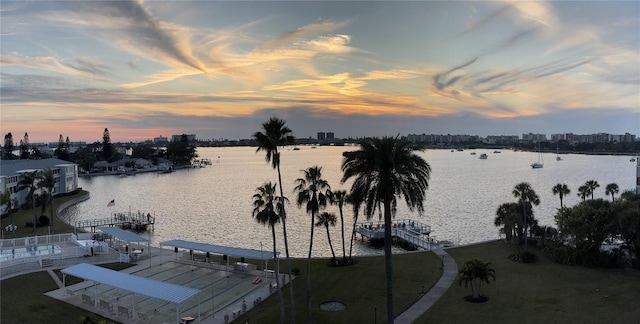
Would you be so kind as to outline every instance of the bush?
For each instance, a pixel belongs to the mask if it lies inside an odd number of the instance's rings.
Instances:
[[[26,228],[32,228],[33,226],[33,222],[26,222],[25,225]]]
[[[38,226],[48,226],[50,222],[49,218],[47,216],[43,215],[38,218]]]
[[[524,251],[520,254],[520,258],[523,263],[532,263],[536,261],[537,260],[537,256],[533,253],[529,251]]]

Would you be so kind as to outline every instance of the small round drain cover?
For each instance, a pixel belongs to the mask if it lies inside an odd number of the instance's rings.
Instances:
[[[346,307],[347,306],[343,303],[338,301],[328,301],[320,304],[320,309],[326,311],[340,311],[345,309]]]

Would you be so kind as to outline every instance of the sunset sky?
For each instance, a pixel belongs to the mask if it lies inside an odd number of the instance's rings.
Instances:
[[[199,139],[248,138],[272,115],[286,120],[296,137],[315,137],[318,131],[333,131],[336,137],[378,136],[417,133],[489,135],[520,135],[524,133],[632,133],[640,136],[640,1],[414,1],[230,2],[208,1],[1,1],[1,103],[1,132],[12,132],[16,143],[27,131],[31,142],[56,142],[60,134],[72,141],[100,142],[104,128],[109,128],[112,141],[136,141],[175,134],[195,134]]]

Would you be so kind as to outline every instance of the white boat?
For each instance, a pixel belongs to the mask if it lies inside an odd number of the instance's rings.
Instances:
[[[540,142],[538,142],[538,162],[532,163],[531,166],[534,169],[543,168],[543,163],[542,156],[540,152]]]
[[[479,159],[487,159],[488,157],[488,155],[484,153],[480,155]]]
[[[557,148],[556,157],[556,161],[561,161],[562,159],[559,155],[559,142],[557,142]]]

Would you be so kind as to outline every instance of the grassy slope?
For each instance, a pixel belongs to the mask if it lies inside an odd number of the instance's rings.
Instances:
[[[416,322],[420,323],[603,323],[614,319],[619,323],[640,323],[640,309],[637,304],[640,299],[640,272],[631,270],[607,269],[595,269],[565,266],[552,263],[537,249],[531,249],[540,258],[536,264],[522,264],[513,262],[507,257],[514,252],[514,247],[501,242],[494,242],[472,246],[463,247],[447,250],[456,260],[459,267],[466,261],[475,258],[491,263],[496,272],[497,281],[482,286],[482,294],[489,296],[489,301],[482,304],[465,303],[463,297],[470,294],[470,288],[460,287],[454,284],[440,300],[424,315]]]
[[[312,311],[314,323],[354,323],[371,322],[384,323],[386,316],[385,270],[383,257],[361,257],[357,265],[335,268],[326,266],[326,260],[317,259],[312,261]],[[435,284],[441,275],[440,267],[441,263],[440,259],[431,252],[422,252],[394,256],[394,309],[396,314],[400,314],[421,297],[421,291],[423,284],[426,290]],[[256,309],[249,312],[238,319],[238,323],[277,323],[279,319],[279,309],[277,295],[263,302]],[[300,276],[294,281],[296,304],[296,322],[301,323],[306,322],[306,277],[304,273],[306,269],[306,260],[292,260],[293,267],[301,270]],[[346,304],[346,309],[338,312],[327,312],[319,309],[319,305],[326,301],[340,301]],[[284,288],[287,319],[290,315],[289,291],[288,286]],[[286,266],[283,260],[281,267]]]

